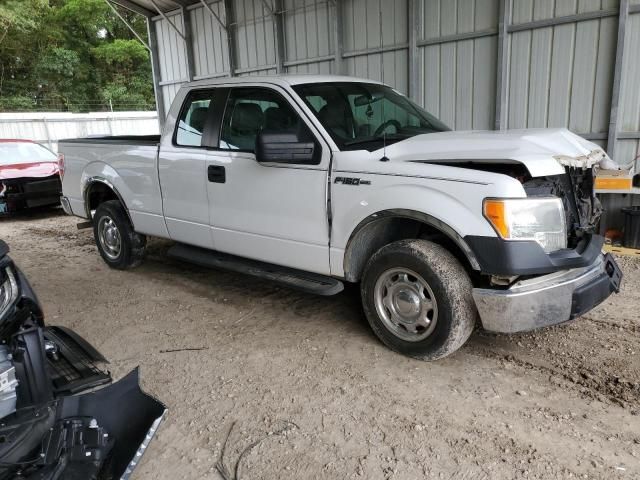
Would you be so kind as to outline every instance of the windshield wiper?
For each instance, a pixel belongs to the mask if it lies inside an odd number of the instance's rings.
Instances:
[[[359,144],[369,143],[374,142],[381,142],[385,140],[385,136],[387,140],[401,140],[415,135],[409,134],[405,134],[395,133],[397,134],[377,135],[379,136],[361,138],[348,141],[343,143],[344,146],[349,146]]]

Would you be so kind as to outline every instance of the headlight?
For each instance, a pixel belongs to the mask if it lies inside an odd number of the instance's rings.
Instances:
[[[483,206],[483,214],[502,238],[510,240],[533,240],[539,243],[547,253],[566,248],[567,244],[566,222],[563,204],[560,198],[489,199],[485,199]]]
[[[18,295],[18,285],[14,274],[10,267],[6,267],[2,273],[4,274],[0,276],[2,282],[0,286],[0,321],[4,320],[4,316],[17,299]]]

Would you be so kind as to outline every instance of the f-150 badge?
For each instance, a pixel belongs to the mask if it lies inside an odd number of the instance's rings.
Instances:
[[[350,177],[336,177],[334,181],[335,184],[339,184],[355,186],[362,185],[370,185],[371,181],[358,178]]]

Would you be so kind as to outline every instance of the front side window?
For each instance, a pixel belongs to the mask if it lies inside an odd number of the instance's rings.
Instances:
[[[275,132],[296,132],[300,127],[300,118],[285,99],[274,91],[264,88],[236,88],[231,90],[225,110],[220,141],[220,148],[234,150],[239,150],[255,152],[256,139],[259,133],[264,130],[269,130]]]
[[[200,91],[192,92],[186,99],[176,126],[175,143],[180,146],[198,147],[202,145],[202,141],[205,124],[208,116],[209,107],[213,97],[213,91],[209,90],[207,91]]]
[[[380,148],[385,141],[389,144],[420,134],[446,131],[450,129],[440,121],[407,98],[391,88],[383,85],[354,82],[302,84],[293,87],[314,113],[341,150],[374,149]]]

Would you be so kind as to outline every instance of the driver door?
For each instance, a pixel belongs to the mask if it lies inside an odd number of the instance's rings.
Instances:
[[[298,128],[313,130],[285,91],[276,87],[255,85],[230,88],[220,129],[218,148],[209,151],[207,156],[208,192],[211,231],[216,250],[261,261],[323,274],[329,274],[329,235],[327,211],[327,179],[330,154],[329,149],[319,135],[314,134],[316,148],[321,149],[317,165],[304,165],[258,162],[255,152],[257,135],[264,129],[276,132],[286,132]]]

